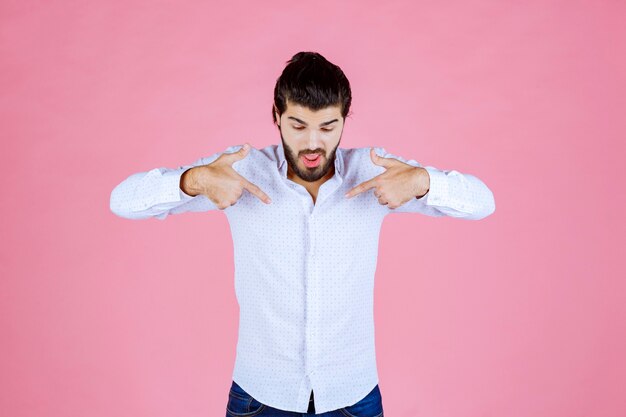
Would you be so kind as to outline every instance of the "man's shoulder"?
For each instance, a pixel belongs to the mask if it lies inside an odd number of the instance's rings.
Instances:
[[[251,151],[255,153],[257,157],[266,158],[275,161],[278,159],[279,145],[277,144],[272,144],[261,148],[257,148],[251,147]]]
[[[370,151],[373,148],[376,154],[380,156],[384,155],[386,152],[384,148],[380,147],[373,146],[371,147],[339,148],[341,150],[341,154],[345,163],[348,164],[363,166],[363,164],[368,165],[368,162],[371,162],[371,158]]]
[[[369,157],[370,149],[374,148],[374,149],[378,155],[385,151],[383,147],[370,146],[368,147],[343,148],[337,148],[342,150],[343,155],[358,156],[364,156],[364,155]]]
[[[235,162],[232,166],[238,171],[244,172],[246,169],[253,173],[265,168],[275,166],[279,160],[278,145],[274,144],[259,148],[251,146],[248,155],[244,158]],[[243,145],[239,145],[232,147],[235,151],[240,149]]]
[[[278,145],[273,144],[262,148],[258,148],[251,145],[248,155],[244,158],[240,160],[236,161],[236,163],[246,163],[261,162],[274,161],[274,162],[278,160]],[[230,146],[223,151],[225,153],[231,153],[239,151],[243,146],[243,144],[236,145]]]
[[[341,149],[341,153],[346,176],[350,177],[354,176],[359,181],[363,181],[364,179],[368,179],[381,173],[384,169],[371,161],[370,150],[373,148],[377,154],[382,156],[385,152],[384,148],[371,146],[373,147],[370,147],[338,148]]]

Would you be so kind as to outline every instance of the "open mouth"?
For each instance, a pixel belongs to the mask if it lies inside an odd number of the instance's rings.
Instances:
[[[304,165],[310,168],[318,167],[320,163],[322,158],[320,154],[305,154],[300,157]]]

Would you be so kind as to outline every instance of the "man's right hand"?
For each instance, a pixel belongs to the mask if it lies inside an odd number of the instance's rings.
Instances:
[[[180,186],[181,190],[187,194],[193,196],[201,194],[206,195],[221,210],[233,205],[237,202],[243,193],[244,189],[248,191],[257,197],[262,201],[268,204],[272,201],[259,187],[249,181],[232,168],[233,163],[242,159],[248,155],[250,148],[249,144],[245,143],[241,149],[232,153],[223,153],[216,160],[209,164],[194,167],[184,172],[181,177]]]

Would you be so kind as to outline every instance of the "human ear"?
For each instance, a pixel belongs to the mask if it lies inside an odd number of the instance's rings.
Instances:
[[[277,126],[280,128],[280,123],[278,123],[279,120],[280,122],[280,116],[277,111],[276,107],[274,107],[274,110],[277,122]]]

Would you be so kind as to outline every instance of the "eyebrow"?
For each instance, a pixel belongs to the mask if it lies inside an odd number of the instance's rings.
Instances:
[[[297,118],[290,116],[288,116],[288,119],[292,119],[303,125],[307,126],[309,125],[305,122]],[[338,119],[334,119],[329,121],[324,122],[319,125],[321,127],[331,124],[337,121],[338,121]]]

